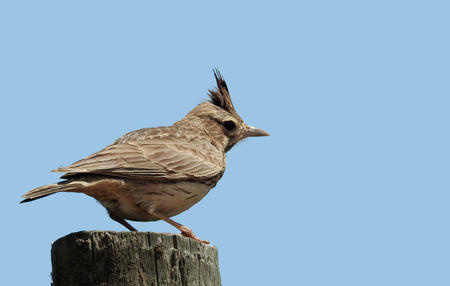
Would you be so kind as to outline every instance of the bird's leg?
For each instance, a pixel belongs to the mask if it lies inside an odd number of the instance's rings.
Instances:
[[[124,219],[116,217],[116,216],[110,213],[110,218],[117,222],[121,224],[129,230],[132,231],[137,232],[137,230],[126,221]]]
[[[203,240],[202,240],[195,235],[189,228],[174,221],[173,220],[158,213],[152,212],[152,216],[153,216],[162,220],[170,224],[180,230],[183,236],[189,237],[200,242],[207,244],[209,244],[209,241]]]

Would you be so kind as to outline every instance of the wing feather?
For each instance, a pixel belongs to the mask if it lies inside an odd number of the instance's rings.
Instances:
[[[87,173],[108,175],[122,177],[140,178],[145,179],[160,178],[177,179],[200,178],[209,178],[223,173],[225,166],[225,159],[224,154],[203,138],[189,138],[189,140],[181,140],[179,135],[175,136],[166,135],[163,141],[160,133],[158,139],[149,136],[143,140],[119,140],[104,149],[66,167],[62,167],[53,171],[58,172],[65,172],[64,178],[79,174]]]

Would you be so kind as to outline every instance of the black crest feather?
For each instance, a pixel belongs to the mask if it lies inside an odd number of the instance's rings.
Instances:
[[[236,113],[236,112],[232,103],[231,99],[227,85],[220,72],[218,69],[215,69],[213,70],[217,86],[218,87],[214,90],[209,90],[210,102],[217,106],[222,108],[227,111],[231,113]]]

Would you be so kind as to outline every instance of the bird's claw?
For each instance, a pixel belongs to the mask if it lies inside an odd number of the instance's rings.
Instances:
[[[202,243],[209,244],[209,241],[203,240],[202,240],[195,235],[188,227],[182,226],[179,228],[183,236],[191,238],[198,241]]]

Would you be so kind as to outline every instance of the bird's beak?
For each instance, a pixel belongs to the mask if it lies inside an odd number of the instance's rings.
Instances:
[[[246,127],[247,127],[245,131],[244,132],[244,136],[247,137],[254,137],[265,136],[269,136],[269,134],[265,131],[261,129],[256,128],[252,126],[247,125]]]

